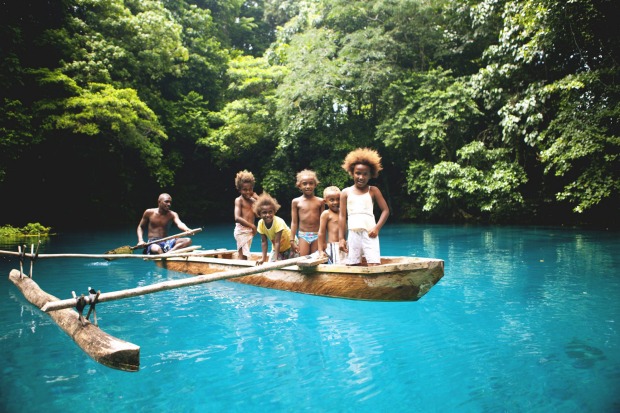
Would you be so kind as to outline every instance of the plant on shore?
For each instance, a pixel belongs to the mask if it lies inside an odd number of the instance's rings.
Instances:
[[[6,238],[17,237],[47,236],[49,236],[51,231],[52,227],[46,227],[39,223],[29,223],[23,227],[14,227],[10,225],[5,225],[0,227],[0,237]]]

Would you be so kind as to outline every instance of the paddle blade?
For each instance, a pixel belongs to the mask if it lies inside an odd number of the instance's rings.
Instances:
[[[132,254],[133,252],[133,248],[127,245],[125,246],[119,247],[112,250],[106,252],[105,254]]]

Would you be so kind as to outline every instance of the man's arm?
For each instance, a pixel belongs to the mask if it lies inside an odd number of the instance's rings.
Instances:
[[[145,210],[137,228],[138,245],[141,245],[145,243],[144,238],[144,228],[147,228],[149,220],[149,210]],[[148,237],[148,232],[147,235]]]
[[[174,222],[181,231],[191,231],[191,229],[185,224],[180,220],[179,215],[175,212],[173,212],[174,216]]]

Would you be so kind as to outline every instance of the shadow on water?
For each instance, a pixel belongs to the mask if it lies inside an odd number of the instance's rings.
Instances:
[[[574,339],[565,346],[565,352],[568,357],[573,360],[572,364],[574,368],[583,369],[591,369],[598,361],[602,361],[607,359],[604,352],[599,348],[592,346],[581,340],[577,339]]]

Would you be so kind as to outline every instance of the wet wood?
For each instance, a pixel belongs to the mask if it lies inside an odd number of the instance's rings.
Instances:
[[[126,254],[114,254],[112,258],[109,254],[85,254],[71,253],[49,254],[38,254],[37,259],[70,258],[98,259],[113,260],[122,258],[151,260],[158,260],[162,258],[172,257],[195,256],[222,256],[225,254],[230,254],[232,250],[220,249],[196,251],[200,250],[201,246],[197,245],[173,251],[164,254],[154,255]],[[6,255],[20,257],[20,252],[0,250],[0,255]],[[24,254],[24,258],[32,259],[35,255],[28,253]]]
[[[293,266],[233,279],[230,281],[268,288],[331,297],[365,300],[388,301],[417,301],[427,293],[444,275],[444,261],[439,259],[407,257],[382,257],[382,265],[374,266],[319,265],[309,272],[300,265]],[[252,261],[228,259],[189,257],[185,259],[168,259],[156,262],[159,266],[175,271],[191,274],[217,273],[235,268],[242,268],[253,265]],[[259,256],[253,256],[254,260]]]
[[[106,366],[116,369],[133,372],[139,370],[140,347],[132,343],[120,339],[110,335],[86,320],[84,326],[79,319],[76,311],[68,308],[48,314],[62,330],[69,335],[78,346],[96,361]],[[50,301],[57,301],[58,298],[45,292],[31,279],[25,276],[21,277],[19,270],[12,270],[9,275],[9,279],[17,286],[27,300],[38,308],[42,307]]]
[[[206,283],[246,276],[252,274],[270,271],[300,263],[304,261],[311,261],[306,257],[299,257],[286,260],[266,263],[260,266],[254,265],[250,267],[225,271],[215,274],[203,274],[196,277],[181,279],[171,280],[146,286],[110,292],[104,292],[99,295],[98,302],[100,303],[139,296],[174,289]],[[41,310],[47,312],[51,312],[75,306],[75,298],[62,300],[53,300],[44,305]],[[85,297],[86,304],[90,303],[89,297]]]

